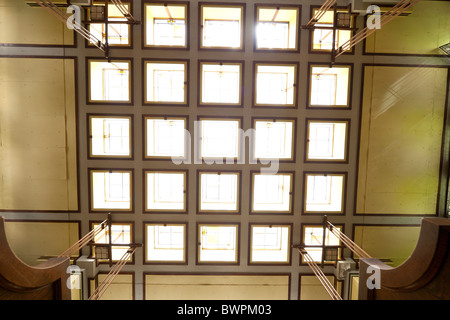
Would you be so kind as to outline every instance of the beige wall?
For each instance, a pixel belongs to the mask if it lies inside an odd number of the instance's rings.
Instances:
[[[7,220],[5,224],[6,234],[9,245],[18,258],[30,266],[34,266],[42,262],[38,257],[45,256],[57,256],[63,252],[79,239],[79,227],[78,223],[72,222],[39,222],[9,221]]]
[[[421,1],[413,6],[412,13],[408,16],[400,16],[391,21],[378,30],[366,40],[366,53],[372,53],[416,54],[425,55],[444,55],[438,48],[441,46],[450,42],[450,2],[446,1]]]
[[[44,9],[40,7],[32,7],[26,4],[26,1],[18,0],[0,0],[0,43],[15,44],[48,45],[73,45],[74,41],[74,32]],[[62,10],[66,12],[64,7]]]
[[[370,255],[375,258],[380,259],[388,259],[392,260],[391,266],[395,267],[403,263],[406,259],[410,257],[417,243],[420,231],[420,226],[355,226],[354,237],[354,241]]]
[[[349,287],[350,285],[350,290],[348,300],[358,300],[359,288],[359,276],[351,276],[350,278],[350,282]]]
[[[107,288],[101,295],[100,300],[133,300],[134,296],[134,283],[133,274],[118,274]],[[98,286],[102,283],[108,275],[103,273],[98,275]],[[96,287],[93,279],[90,283],[91,288],[90,295],[94,292]]]
[[[432,215],[436,213],[442,136],[445,110],[447,78],[447,68],[437,68],[366,66],[365,70],[362,112],[356,214],[389,214]]]
[[[0,210],[38,210],[59,211],[78,210],[76,119],[75,90],[75,61],[71,59],[6,58],[0,58],[0,179]]]
[[[315,275],[301,275],[300,280],[300,293],[299,300],[330,300],[332,299],[324,287],[319,280]],[[342,282],[338,281],[335,286],[335,277],[331,275],[326,275],[328,280],[336,289],[339,295],[342,297]]]
[[[145,299],[150,300],[239,300],[287,300],[289,296],[289,276],[285,275],[225,275],[145,275]]]

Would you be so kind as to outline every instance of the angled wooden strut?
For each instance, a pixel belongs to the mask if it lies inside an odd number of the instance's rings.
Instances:
[[[359,300],[450,300],[450,219],[444,218],[423,218],[421,224],[421,230],[417,244],[412,254],[406,261],[396,268],[387,265],[378,259],[368,258],[361,258],[360,263]],[[380,289],[376,289],[375,285],[377,270],[380,285]],[[369,288],[368,282],[370,282],[372,288]]]
[[[327,227],[333,235],[337,238],[338,238],[340,242],[344,244],[344,246],[351,250],[358,258],[373,258],[347,236],[337,228],[330,222],[329,223],[328,218],[325,214],[323,221],[324,231]],[[324,236],[325,238],[325,233]]]
[[[122,2],[121,0],[111,0],[111,1],[117,8],[126,19],[129,24],[140,24],[140,22],[135,19],[131,13],[127,8]]]
[[[78,252],[86,245],[90,242],[105,228],[109,228],[110,231],[111,227],[111,213],[108,213],[108,217],[95,228],[88,233],[70,247],[58,256],[59,257],[66,257],[70,258],[71,257]]]
[[[70,291],[67,285],[67,280],[69,276],[67,272],[70,262],[69,258],[63,257],[53,258],[34,267],[27,265],[17,257],[10,247],[6,237],[4,217],[0,217],[0,300],[70,300]]]
[[[408,10],[418,2],[421,0],[401,0],[393,7],[385,13],[379,17],[380,23],[380,28],[402,14],[404,11]],[[356,34],[350,39],[341,46],[332,54],[332,62],[338,57],[365,39],[372,34],[378,29],[374,28],[370,28],[367,26]]]
[[[128,250],[124,253],[120,260],[117,261],[104,280],[98,286],[89,298],[89,300],[99,300],[109,287],[125,265],[129,260],[135,252],[138,247],[142,247],[142,244],[132,244]]]
[[[98,39],[88,30],[82,25],[74,19],[71,18],[71,16],[59,8],[56,4],[49,0],[31,0],[46,10],[55,17],[63,23],[67,24],[68,20],[72,20],[73,28],[73,30],[77,32],[87,40],[89,41],[95,46],[106,54],[108,53],[108,46],[104,44]]]
[[[295,245],[292,247],[296,248],[301,255],[305,260],[308,265],[314,273],[317,278],[323,286],[327,293],[328,293],[332,300],[342,300],[342,298],[323,272],[320,268],[315,262],[313,258],[312,258],[304,247],[305,246],[299,245]]]
[[[315,25],[331,7],[335,5],[336,1],[337,0],[326,0],[324,4],[321,6],[319,10],[317,10],[315,14],[308,23],[304,26],[302,27],[305,29],[313,29]]]

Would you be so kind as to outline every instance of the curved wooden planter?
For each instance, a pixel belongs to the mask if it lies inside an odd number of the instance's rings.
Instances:
[[[361,300],[450,300],[450,219],[442,218],[422,218],[421,229],[417,244],[411,256],[402,264],[395,268],[389,266],[377,259],[369,258],[360,259],[360,267],[359,298]],[[367,285],[368,278],[375,274],[373,270],[378,268],[379,268],[381,289],[369,289]]]
[[[54,258],[40,264],[38,266],[32,267],[26,264],[17,257],[11,249],[6,238],[5,227],[5,219],[0,216],[0,300],[70,300],[70,291],[67,285],[67,280],[69,275],[67,271],[70,263],[69,258]]]

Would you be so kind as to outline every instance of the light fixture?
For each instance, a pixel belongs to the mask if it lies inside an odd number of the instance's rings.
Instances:
[[[351,24],[351,13],[347,12],[338,12],[336,18],[336,24],[337,28],[350,28]]]
[[[95,258],[98,259],[105,260],[109,260],[109,247],[107,246],[102,246],[96,245],[95,248]]]
[[[92,5],[90,8],[90,20],[93,21],[104,21],[105,19],[105,6],[103,5]]]

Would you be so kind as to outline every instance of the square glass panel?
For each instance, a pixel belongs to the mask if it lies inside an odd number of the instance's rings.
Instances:
[[[347,132],[348,122],[344,121],[336,121],[308,120],[308,127],[307,150],[307,161],[341,161],[346,160],[347,140]]]
[[[344,193],[345,176],[342,174],[306,174],[306,189],[305,212],[310,213],[317,212],[328,213],[343,213]]]
[[[153,172],[146,172],[146,211],[180,211],[182,212],[186,210],[186,173],[184,172],[157,171]]]
[[[210,263],[214,262],[233,263],[237,262],[238,247],[237,246],[237,235],[238,227],[234,225],[199,225],[199,231],[198,262],[201,263],[203,262]]]
[[[294,106],[296,101],[296,75],[297,69],[296,65],[261,65],[257,64],[256,67],[256,106],[272,105],[277,106]]]
[[[240,49],[243,45],[243,7],[239,6],[240,7],[213,5],[200,5],[201,26],[200,29],[201,34],[200,39],[200,48],[227,48]]]
[[[289,257],[290,253],[290,226],[251,226],[251,263],[289,263],[290,259]]]
[[[89,123],[90,121],[90,157],[131,157],[131,117],[126,117],[90,116]]]
[[[89,102],[131,102],[130,87],[130,62],[114,61],[109,62],[89,60]]]
[[[293,155],[294,121],[287,121],[279,120],[273,121],[257,120],[255,123],[255,142],[254,149],[255,147],[254,156],[258,159],[272,159],[289,160],[293,159]]]
[[[184,158],[186,155],[186,120],[177,118],[146,118],[146,158]]]
[[[145,47],[164,47],[187,48],[187,4],[172,4],[144,3],[145,25]]]
[[[237,212],[239,207],[239,173],[217,172],[201,172],[199,175],[200,182],[199,199],[199,212]]]
[[[257,7],[256,38],[256,49],[275,50],[298,50],[298,30],[299,8],[278,7],[262,7]]]
[[[311,66],[310,91],[310,107],[349,107],[350,81],[350,66],[336,66],[331,68],[327,66]]]
[[[183,104],[187,103],[186,93],[187,75],[186,70],[187,64],[183,62],[150,62],[146,61],[146,96],[145,103],[168,103]]]
[[[254,174],[253,177],[252,212],[291,212],[292,186],[292,174]]]
[[[91,170],[91,210],[116,210],[120,211],[124,210],[127,211],[131,210],[131,172],[114,171],[104,170],[106,171],[96,170]]]
[[[239,154],[240,122],[239,120],[202,119],[200,121],[201,129],[201,158],[238,158]]]
[[[241,100],[241,64],[231,64],[209,63],[201,63],[200,67],[201,71],[201,104],[216,104],[235,105],[239,105]]]
[[[146,227],[146,240],[147,238],[146,247],[146,262],[167,262],[171,263],[176,262],[186,262],[186,256],[185,237],[186,225],[166,224],[162,225],[158,224],[148,224]]]

